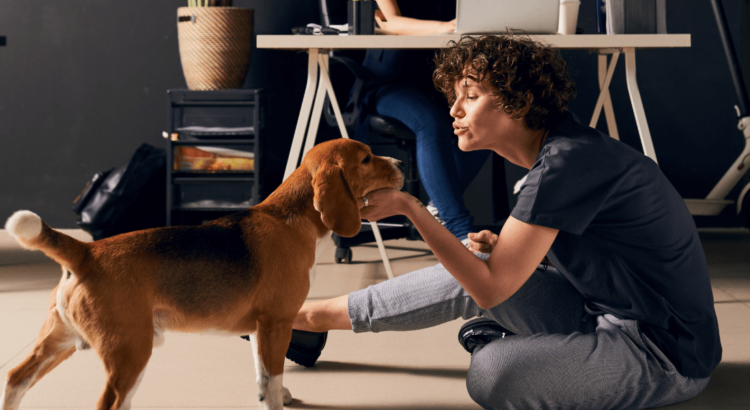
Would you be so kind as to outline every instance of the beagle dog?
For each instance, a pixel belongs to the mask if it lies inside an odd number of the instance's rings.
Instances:
[[[265,201],[244,211],[221,218],[205,225],[158,228],[127,233],[86,244],[52,229],[31,211],[17,211],[8,220],[5,227],[26,249],[38,249],[62,265],[62,279],[51,295],[48,315],[31,354],[17,367],[8,373],[0,401],[3,410],[15,410],[28,389],[78,349],[93,348],[103,362],[108,377],[96,409],[127,410],[154,348],[164,342],[163,331],[198,332],[218,332],[228,335],[251,335],[260,400],[266,410],[276,410],[293,401],[290,392],[282,384],[283,361],[291,339],[293,321],[308,293],[310,285],[309,273],[315,264],[316,242],[332,231],[349,238],[359,232],[361,223],[357,199],[374,190],[387,187],[401,189],[404,178],[395,159],[374,156],[368,146],[349,139],[338,139],[317,145],[305,156],[300,167]]]

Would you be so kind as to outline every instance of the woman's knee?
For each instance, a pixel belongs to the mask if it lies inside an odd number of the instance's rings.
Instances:
[[[516,408],[512,403],[517,403],[516,397],[521,392],[515,392],[517,383],[513,381],[513,369],[515,365],[504,340],[499,340],[477,348],[474,352],[466,381],[468,393],[473,400],[485,409],[503,409]]]

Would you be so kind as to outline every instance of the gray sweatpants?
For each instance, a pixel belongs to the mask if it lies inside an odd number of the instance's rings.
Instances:
[[[467,387],[471,398],[486,409],[593,409],[637,409],[663,406],[688,400],[702,391],[710,379],[695,379],[682,376],[660,350],[640,331],[637,321],[621,319],[609,314],[599,315],[589,314],[584,308],[585,300],[554,267],[537,270],[517,293],[501,304],[488,310],[481,309],[441,264],[398,277],[350,294],[348,300],[349,317],[355,332],[405,331],[426,328],[459,318],[468,319],[479,316],[493,319],[516,335],[497,340],[475,350],[467,377]],[[489,254],[477,254],[484,260]]]

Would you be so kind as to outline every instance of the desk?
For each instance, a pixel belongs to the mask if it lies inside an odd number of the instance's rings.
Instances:
[[[285,180],[298,165],[301,153],[305,153],[314,145],[326,94],[330,98],[342,137],[348,138],[328,73],[328,51],[346,49],[437,49],[445,47],[449,41],[458,41],[461,36],[456,34],[449,35],[407,36],[374,35],[368,36],[308,36],[286,35],[257,35],[256,48],[269,49],[308,50],[308,75],[306,88],[285,172]],[[548,35],[530,36],[535,40],[559,49],[595,50],[599,53],[598,70],[600,92],[589,126],[595,126],[603,108],[610,135],[614,138],[619,139],[609,91],[609,87],[619,55],[624,53],[626,79],[632,107],[634,112],[638,130],[645,155],[657,161],[645,113],[636,79],[636,69],[635,50],[639,48],[662,48],[691,47],[691,38],[689,34],[598,35]],[[393,276],[377,227],[372,225],[389,278]],[[303,141],[305,146],[302,152]]]

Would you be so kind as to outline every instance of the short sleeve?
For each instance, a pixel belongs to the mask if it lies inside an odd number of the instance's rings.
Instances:
[[[611,161],[604,163],[606,154],[596,150],[592,141],[581,142],[565,138],[558,138],[547,143],[534,164],[521,188],[517,203],[511,213],[514,218],[527,223],[553,228],[579,235],[585,230],[600,211],[622,174],[617,158],[608,157]]]

